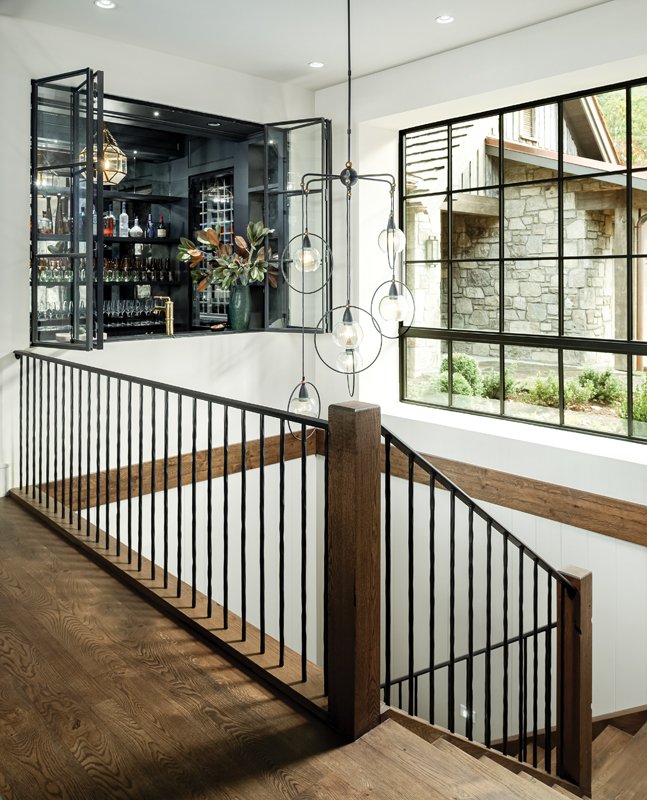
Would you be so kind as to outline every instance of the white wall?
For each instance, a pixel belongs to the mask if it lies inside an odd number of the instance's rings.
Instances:
[[[398,129],[630,79],[647,77],[647,45],[643,33],[647,24],[647,6],[640,0],[619,0],[353,81],[354,163],[361,173],[397,171]],[[647,449],[644,445],[620,442],[500,420],[493,420],[399,403],[398,343],[386,342],[378,363],[360,377],[359,398],[382,406],[386,424],[413,446],[426,452],[647,505]],[[557,567],[574,564],[594,570],[594,714],[647,703],[647,549],[503,508],[492,507],[492,514]],[[375,242],[388,214],[388,194],[377,185],[365,185],[355,189],[355,245],[352,253],[357,302],[367,307],[377,284],[389,277],[385,261]],[[345,114],[345,86],[337,86],[316,93],[316,111],[335,120],[335,153],[344,152]],[[317,375],[324,397],[335,392],[326,370],[318,368]],[[338,237],[345,227],[337,200],[335,226]],[[424,530],[416,531],[416,545],[424,548]],[[339,155],[335,160],[335,169],[341,167]]]

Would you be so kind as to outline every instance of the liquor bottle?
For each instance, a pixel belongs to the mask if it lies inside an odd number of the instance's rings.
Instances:
[[[42,233],[47,234],[52,234],[53,230],[53,219],[51,205],[51,198],[47,196],[46,205],[46,211],[43,212]]]
[[[135,217],[134,221],[134,225],[130,228],[129,232],[129,236],[133,238],[142,238],[144,234],[143,230],[139,225],[138,217]]]
[[[97,229],[98,225],[97,212],[95,207],[93,207],[92,218],[92,230],[93,236],[97,236]]]
[[[115,232],[115,222],[116,220],[113,213],[113,208],[112,203],[109,206],[108,212],[104,216],[104,225],[103,232],[105,237],[113,237]]]
[[[155,228],[152,219],[152,214],[149,212],[146,226],[146,230],[145,234],[146,238],[151,239],[155,238]]]
[[[119,237],[129,237],[129,218],[126,209],[126,203],[122,201],[122,208],[121,213],[119,217]]]
[[[56,212],[54,220],[53,233],[59,235],[64,233],[63,226],[63,209],[62,198],[59,194],[57,197],[57,203]]]
[[[68,234],[72,233],[73,225],[73,220],[69,214],[69,201],[66,197],[62,199],[62,234]]]
[[[157,228],[156,233],[157,238],[167,238],[167,228],[164,222],[163,216],[161,214]]]

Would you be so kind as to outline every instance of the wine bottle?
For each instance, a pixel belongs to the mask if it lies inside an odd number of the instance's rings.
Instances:
[[[63,224],[63,210],[62,197],[58,194],[57,199],[56,213],[54,220],[53,233],[59,235],[64,233]]]
[[[134,225],[130,228],[129,232],[129,236],[133,238],[142,238],[144,234],[143,230],[139,225],[138,217],[135,217],[134,221]]]
[[[155,238],[155,228],[152,219],[152,214],[149,212],[146,227],[146,233],[145,231],[146,238],[152,239]]]
[[[73,225],[73,220],[69,214],[69,201],[67,197],[62,199],[62,233],[67,234],[72,233]]]
[[[109,206],[108,212],[104,216],[104,227],[103,232],[105,237],[113,237],[115,232],[115,218],[113,212],[112,202]]]
[[[122,208],[121,213],[119,217],[119,237],[129,237],[129,218],[126,209],[126,203],[122,201]]]
[[[98,225],[97,212],[95,207],[93,207],[92,218],[92,230],[93,236],[97,236],[97,229]]]
[[[53,219],[51,205],[51,198],[47,196],[46,205],[46,211],[43,212],[43,233],[48,234],[52,234],[53,230]]]
[[[157,228],[156,233],[157,238],[167,238],[167,229],[164,223],[164,219],[161,214]]]

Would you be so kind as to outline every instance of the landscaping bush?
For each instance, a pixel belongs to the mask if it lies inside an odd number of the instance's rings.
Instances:
[[[532,384],[527,387],[527,401],[533,404],[542,406],[555,407],[559,407],[559,383],[557,377],[553,375],[546,377],[538,375]]]
[[[461,375],[467,382],[471,388],[470,395],[480,395],[482,391],[482,379],[479,367],[475,359],[471,356],[459,353],[452,356],[452,366],[455,380],[456,374]],[[448,358],[446,357],[442,360],[440,370],[442,374],[448,374]],[[467,394],[464,392],[456,392],[459,394]]]
[[[464,375],[458,372],[453,372],[452,387],[453,394],[469,396],[473,396],[475,393],[472,387]],[[446,370],[440,374],[439,382],[440,392],[448,392],[448,373]]]
[[[482,379],[482,386],[481,393],[483,397],[490,399],[500,399],[500,376],[498,372],[491,372],[485,374]],[[515,393],[516,387],[516,383],[509,371],[505,369],[504,376],[504,383],[505,397],[509,398]]]
[[[592,368],[586,368],[579,376],[578,381],[583,385],[587,383],[591,384],[593,389],[590,400],[603,405],[611,405],[619,401],[623,397],[624,388],[620,379],[613,375],[611,369],[599,370]]]
[[[595,393],[595,385],[590,381],[582,381],[581,376],[577,379],[572,379],[565,384],[564,391],[564,403],[567,408],[572,408],[590,403]]]
[[[633,395],[633,420],[641,422],[647,422],[647,378],[640,383],[634,386]],[[619,413],[622,418],[627,418],[628,414],[628,409],[627,398],[625,395],[622,400]]]

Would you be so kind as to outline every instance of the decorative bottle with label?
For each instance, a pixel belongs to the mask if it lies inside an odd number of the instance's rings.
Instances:
[[[115,224],[116,220],[113,211],[112,202],[109,206],[108,212],[104,216],[104,227],[103,232],[105,237],[113,237],[115,233]]]
[[[140,226],[139,223],[138,217],[135,217],[134,221],[134,225],[130,228],[129,232],[129,236],[133,238],[143,238],[144,232]]]
[[[156,233],[157,238],[167,238],[167,228],[164,223],[164,219],[161,214],[157,228]]]
[[[155,238],[155,228],[152,219],[152,214],[149,212],[147,221],[145,234],[146,238],[151,239]]]
[[[129,237],[129,218],[126,209],[126,203],[122,201],[121,213],[119,217],[119,237]]]

